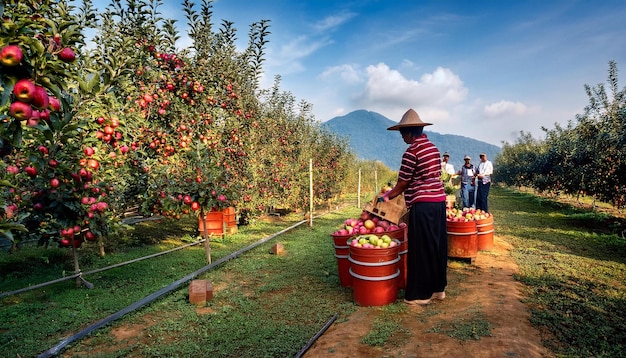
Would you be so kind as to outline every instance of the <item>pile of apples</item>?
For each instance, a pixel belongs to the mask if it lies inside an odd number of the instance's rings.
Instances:
[[[490,218],[491,214],[485,211],[480,209],[470,208],[456,209],[458,208],[450,208],[452,209],[447,209],[446,214],[447,221],[452,222],[463,222],[476,221],[485,219]]]
[[[372,234],[381,234],[386,232],[390,232],[402,229],[406,227],[405,223],[394,224],[384,219],[378,217],[366,211],[363,211],[358,219],[352,218],[346,220],[340,229],[337,230],[331,235],[336,236],[348,236]]]
[[[358,236],[350,241],[350,246],[368,249],[381,249],[394,247],[398,245],[398,242],[391,239],[391,237],[386,234],[382,234],[380,237],[374,234],[367,234]]]

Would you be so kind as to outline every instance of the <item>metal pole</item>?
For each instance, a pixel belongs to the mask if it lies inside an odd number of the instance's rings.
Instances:
[[[309,165],[310,175],[310,207],[309,214],[310,212],[309,219],[309,226],[312,227],[313,225],[313,207],[314,209],[313,200],[313,172],[312,159],[311,157]]]
[[[360,208],[361,206],[360,202],[361,192],[361,168],[359,168],[358,175],[358,182],[357,199],[357,207]]]

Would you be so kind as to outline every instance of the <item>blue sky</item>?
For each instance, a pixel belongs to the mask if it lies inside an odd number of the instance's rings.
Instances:
[[[497,145],[504,141],[513,143],[521,131],[530,132],[536,137],[543,137],[541,127],[554,128],[554,123],[565,124],[580,114],[589,102],[583,86],[607,82],[609,61],[615,60],[620,71],[626,70],[626,0],[585,1],[567,0],[490,0],[425,1],[361,0],[352,1],[298,0],[218,0],[213,2],[213,22],[218,25],[223,20],[233,21],[243,48],[246,44],[249,25],[262,19],[271,20],[262,88],[271,86],[275,75],[281,75],[281,89],[293,93],[296,98],[311,103],[317,120],[323,121],[360,109],[377,112],[397,122],[408,108],[416,109],[424,121],[434,123],[428,130],[446,134],[462,135]],[[183,34],[187,28],[180,0],[165,0],[160,10],[165,17],[178,19],[177,27]],[[626,83],[626,77],[621,75],[620,88]],[[183,38],[178,45],[185,48],[188,44]]]

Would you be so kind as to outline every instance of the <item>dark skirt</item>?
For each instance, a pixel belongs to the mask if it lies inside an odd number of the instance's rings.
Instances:
[[[408,300],[423,299],[429,299],[434,292],[443,292],[447,284],[447,269],[448,249],[445,202],[419,202],[412,205],[409,213],[408,232],[407,277],[407,284],[404,298]]]

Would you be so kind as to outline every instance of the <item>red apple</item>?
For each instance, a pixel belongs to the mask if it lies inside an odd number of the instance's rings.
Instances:
[[[31,117],[33,112],[32,108],[29,104],[24,102],[16,101],[11,104],[9,110],[9,114],[13,117],[18,120],[27,120]]]
[[[35,167],[31,166],[27,166],[24,170],[28,176],[33,177],[37,176],[37,169]]]
[[[19,172],[19,168],[15,166],[11,165],[10,165],[8,166],[7,167],[7,172],[14,175],[18,173]]]
[[[30,103],[35,107],[40,109],[44,109],[48,107],[49,105],[49,97],[45,89],[45,88],[36,85],[35,90],[32,96],[31,101]]]
[[[191,209],[195,211],[199,210],[200,209],[200,205],[199,203],[194,201],[194,202],[191,203]]]
[[[58,178],[54,178],[50,179],[50,186],[53,188],[58,188],[60,186],[60,182]]]
[[[96,170],[98,169],[100,164],[99,163],[97,160],[93,159],[89,159],[87,163],[88,167],[92,168],[92,169]]]
[[[14,85],[13,92],[15,96],[19,101],[24,102],[30,102],[35,94],[36,88],[35,84],[31,80],[27,79],[21,79]]]
[[[61,110],[61,105],[60,100],[53,96],[49,96],[49,108],[52,112],[53,111],[57,112]]]
[[[23,58],[23,54],[21,49],[15,45],[10,45],[3,47],[0,51],[0,64],[9,67],[16,66],[20,64]]]
[[[49,109],[46,109],[38,111],[39,113],[39,118],[40,120],[49,121],[50,119],[50,111]]]
[[[72,62],[76,59],[76,57],[75,53],[71,48],[67,47],[65,48],[64,48],[58,53],[59,59],[67,63]]]
[[[97,237],[96,236],[93,232],[89,231],[86,231],[85,234],[85,238],[89,241],[95,241]]]

